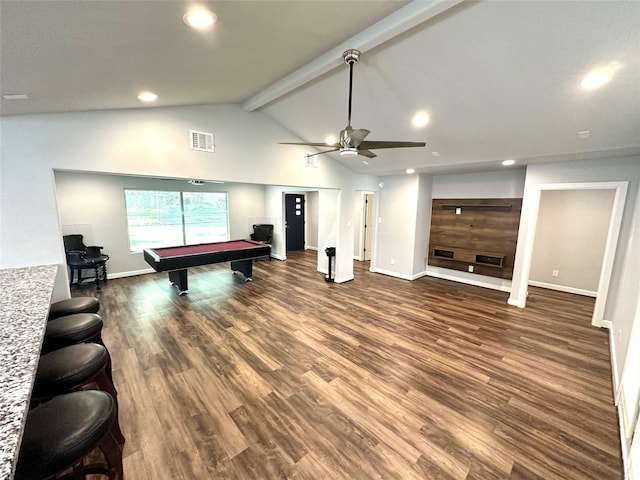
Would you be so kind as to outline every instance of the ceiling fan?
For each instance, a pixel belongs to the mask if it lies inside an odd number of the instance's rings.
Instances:
[[[340,137],[337,143],[315,142],[281,142],[281,144],[292,145],[301,145],[321,147],[331,147],[331,149],[320,152],[307,154],[307,157],[338,151],[339,151],[341,156],[360,155],[370,158],[378,156],[370,150],[375,149],[413,147],[422,147],[426,146],[426,142],[384,141],[371,141],[365,140],[370,131],[366,129],[352,129],[351,123],[352,89],[354,64],[358,62],[360,57],[361,52],[355,49],[351,49],[344,52],[343,56],[345,63],[349,65],[350,70],[349,87],[348,112],[348,124],[340,133]]]

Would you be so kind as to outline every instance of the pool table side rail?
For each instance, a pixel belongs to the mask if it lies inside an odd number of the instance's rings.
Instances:
[[[158,272],[186,269],[192,267],[216,263],[262,258],[270,256],[271,246],[266,244],[256,244],[256,247],[238,249],[222,250],[211,252],[205,252],[182,256],[178,256],[162,258],[150,249],[143,249],[145,261]]]

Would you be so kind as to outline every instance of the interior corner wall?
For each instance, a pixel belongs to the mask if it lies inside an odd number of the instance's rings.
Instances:
[[[384,186],[379,190],[376,239],[375,264],[370,267],[372,271],[406,279],[413,279],[416,230],[416,221],[417,205],[419,197],[419,176],[415,175],[384,177]]]
[[[318,202],[318,191],[310,191],[306,193],[306,200],[305,205],[307,210],[305,215],[307,231],[306,238],[305,236],[306,242],[305,247],[314,250],[318,250],[318,229],[319,223]]]
[[[613,206],[615,190],[548,190],[542,192],[541,197],[531,263],[529,282],[539,286],[576,293],[595,296],[598,286]],[[558,272],[556,276],[552,275],[554,271]]]
[[[630,335],[634,309],[637,301],[639,260],[637,251],[630,251],[629,246],[638,227],[632,223],[640,206],[637,199],[640,182],[640,156],[633,156],[530,165],[527,169],[518,243],[515,259],[512,291],[509,303],[513,305],[520,305],[526,303],[526,289],[529,273],[524,267],[524,239],[533,234],[529,230],[530,219],[534,206],[536,186],[550,184],[599,182],[620,181],[628,182],[628,187],[616,253],[614,260],[608,297],[605,302],[604,319],[612,323],[614,343],[611,347],[613,354],[612,362],[615,367],[614,378],[619,378]],[[524,291],[525,299],[520,298]]]
[[[337,253],[338,247],[338,240],[339,218],[338,209],[340,192],[333,190],[320,190],[318,193],[318,251],[317,255],[318,261],[318,271],[325,273],[328,271],[328,259],[324,250],[328,247],[335,247]],[[334,278],[338,277],[337,265],[332,266]],[[337,260],[333,259],[334,263]]]
[[[418,180],[418,195],[416,204],[415,239],[413,257],[414,255],[412,277],[417,278],[426,275],[428,255],[429,251],[429,243],[431,216],[432,184],[432,176],[421,174]]]

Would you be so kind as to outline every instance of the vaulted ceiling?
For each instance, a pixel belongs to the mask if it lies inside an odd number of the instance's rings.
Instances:
[[[349,72],[341,53],[350,47],[363,51],[354,71],[352,126],[371,130],[368,140],[426,141],[427,148],[378,150],[375,158],[332,156],[355,172],[382,175],[402,173],[408,168],[435,173],[499,169],[506,158],[515,160],[516,166],[534,163],[640,154],[640,2],[634,1],[412,1],[222,1],[200,2],[219,17],[211,31],[192,31],[181,21],[191,2],[140,0],[119,1],[1,0],[0,77],[2,115],[150,107],[135,98],[141,90],[152,90],[160,96],[153,106],[238,103],[247,111],[261,111],[291,131],[291,136],[273,141],[321,141],[346,127]],[[599,89],[587,90],[579,84],[585,75],[595,69],[607,69],[612,79]],[[425,127],[415,128],[410,121],[417,111],[427,112],[430,120]],[[29,98],[9,100],[3,96],[18,94]]]

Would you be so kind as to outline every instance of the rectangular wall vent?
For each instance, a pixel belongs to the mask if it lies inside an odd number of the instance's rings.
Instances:
[[[215,152],[215,148],[214,135],[213,133],[190,130],[190,135],[191,149],[200,151],[211,152]]]
[[[309,153],[306,154],[305,155],[305,166],[310,167],[317,167],[318,165],[318,155],[312,156],[311,157]]]

